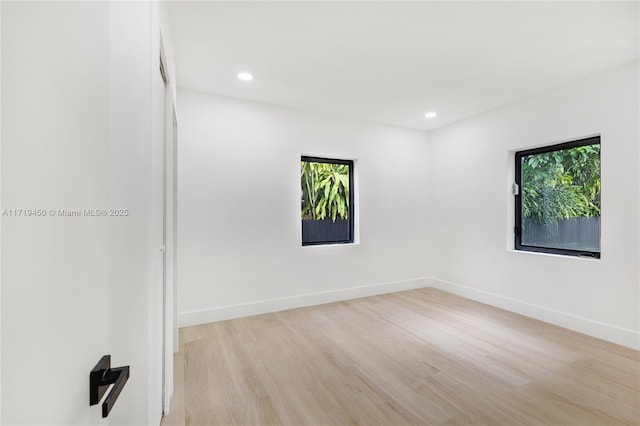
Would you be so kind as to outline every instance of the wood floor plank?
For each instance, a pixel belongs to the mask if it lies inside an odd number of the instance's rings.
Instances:
[[[163,417],[161,421],[161,426],[180,426],[185,424],[184,393],[184,358],[183,353],[179,352],[174,354],[174,362],[173,366],[174,370],[174,389],[173,396],[170,403],[170,411],[168,415]]]
[[[636,351],[434,289],[426,288],[214,323],[181,329],[180,355],[183,360],[185,425],[437,425],[640,425],[640,357]]]

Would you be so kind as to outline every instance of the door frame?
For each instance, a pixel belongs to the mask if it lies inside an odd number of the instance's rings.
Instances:
[[[2,424],[2,338],[1,340],[2,332],[2,272],[2,254],[1,250],[2,244],[2,221],[0,216],[0,424]],[[0,2],[0,212],[3,208],[2,197],[2,140],[2,111],[1,107],[2,91],[2,81],[1,74],[2,66],[1,62],[2,54],[2,42],[1,38],[2,30],[2,2]]]
[[[176,314],[175,310],[176,268],[176,213],[177,209],[176,200],[176,145],[176,116],[171,84],[162,35],[160,39],[160,57],[161,75],[164,82],[163,90],[162,121],[163,130],[162,137],[162,268],[162,284],[163,288],[162,313],[162,415],[168,415],[170,410],[170,403],[173,392],[173,353],[176,345],[174,329],[176,325],[174,321]]]

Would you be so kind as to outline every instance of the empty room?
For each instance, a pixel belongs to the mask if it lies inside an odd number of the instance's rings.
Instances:
[[[613,425],[640,425],[640,1],[495,2],[483,1],[233,1],[0,2],[1,52],[1,258],[0,420],[3,425]]]

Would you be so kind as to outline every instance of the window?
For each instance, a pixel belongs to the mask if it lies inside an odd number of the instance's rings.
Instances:
[[[600,221],[601,199],[600,150],[600,136],[546,147],[517,152],[515,156],[515,172],[516,182],[515,249],[520,250],[600,258]]]
[[[354,234],[353,211],[353,161],[302,156],[301,161],[301,190],[302,246],[311,245],[352,243]]]

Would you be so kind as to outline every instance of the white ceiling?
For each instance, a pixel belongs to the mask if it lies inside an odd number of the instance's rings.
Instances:
[[[171,35],[175,52],[178,86],[241,99],[310,110],[418,129],[433,129],[561,85],[580,78],[636,60],[639,56],[639,2],[234,2],[178,2],[167,2],[171,25]],[[249,83],[237,80],[239,71],[249,71],[256,77]],[[438,117],[428,120],[423,114],[436,110]]]

